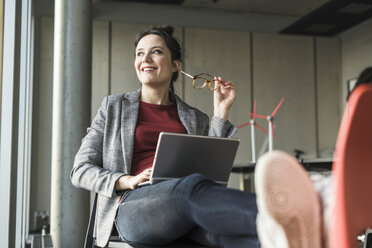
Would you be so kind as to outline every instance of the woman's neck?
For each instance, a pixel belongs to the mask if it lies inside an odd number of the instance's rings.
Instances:
[[[168,105],[172,104],[170,100],[169,99],[169,89],[168,87],[164,88],[155,88],[143,86],[141,91],[141,95],[140,99],[142,102],[154,104],[164,105]]]

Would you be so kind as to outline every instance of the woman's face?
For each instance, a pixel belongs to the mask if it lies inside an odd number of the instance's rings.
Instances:
[[[139,42],[136,48],[135,55],[135,61],[134,63],[137,75],[139,79],[142,84],[147,85],[145,84],[156,86],[155,84],[170,84],[171,79],[174,72],[178,70],[178,65],[176,61],[172,62],[171,53],[164,41],[159,35],[151,34],[143,37]]]

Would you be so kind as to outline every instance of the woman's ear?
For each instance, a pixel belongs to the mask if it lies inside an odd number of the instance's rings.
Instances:
[[[173,62],[173,66],[172,71],[175,72],[179,70],[181,65],[181,62],[178,60],[174,60]]]

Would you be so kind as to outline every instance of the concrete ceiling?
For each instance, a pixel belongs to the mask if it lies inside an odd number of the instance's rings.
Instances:
[[[283,15],[299,17],[303,16],[307,14],[329,1],[330,0],[217,0],[216,2],[212,0],[184,0],[183,6],[195,7],[211,9],[215,9],[238,12],[243,13],[251,13],[267,15]]]
[[[292,26],[305,18],[313,17],[308,27],[301,27],[297,31],[289,34],[301,34],[301,29],[305,29],[318,24],[319,16],[313,16],[314,10],[324,9],[325,6],[332,5],[331,3],[338,2],[352,3],[356,1],[370,1],[368,0],[341,0],[337,1],[331,0],[92,0],[94,7],[93,17],[95,20],[116,21],[157,25],[168,24],[176,26],[181,26],[203,28],[238,30],[242,30],[254,32],[261,32],[278,33]],[[38,4],[36,10],[41,16],[48,12],[53,16],[53,9],[52,4],[55,0],[35,0]],[[329,19],[329,12],[322,14]],[[303,35],[318,35],[316,34],[308,33]],[[349,28],[357,23],[354,23],[345,28]],[[42,11],[46,9],[50,11]]]
[[[193,27],[226,29],[251,31],[258,32],[272,32],[276,33],[290,25],[331,0],[93,0],[95,4],[94,18],[98,20],[124,21],[140,23],[164,24],[179,25]]]

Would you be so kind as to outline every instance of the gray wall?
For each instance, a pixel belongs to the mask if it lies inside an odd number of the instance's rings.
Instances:
[[[363,69],[368,66],[372,66],[372,19],[371,19],[345,32],[341,35],[342,73],[342,79],[340,83],[341,90],[340,99],[340,106],[343,111],[346,103],[347,89],[347,80],[351,79],[358,76]]]
[[[295,148],[304,150],[307,157],[316,157],[317,150],[324,151],[333,149],[337,133],[339,115],[340,57],[340,44],[338,38],[329,39],[238,31],[176,27],[176,34],[185,52],[184,70],[192,74],[204,71],[236,82],[238,97],[231,111],[230,120],[237,125],[250,121],[247,112],[251,111],[252,100],[257,99],[257,113],[267,115],[272,111],[281,98],[285,96],[285,101],[278,113],[274,122],[278,140],[274,147],[292,153]],[[133,41],[137,33],[149,25],[117,22],[95,21],[93,31],[92,117],[96,114],[98,106],[105,95],[134,90],[140,86],[133,67],[134,51]],[[50,176],[52,80],[53,34],[53,19],[42,17],[40,35],[40,49],[37,53],[40,57],[39,78],[36,83],[35,109],[34,154],[32,163],[31,218],[35,210],[50,210]],[[180,77],[176,83],[176,92],[190,104],[212,116],[212,94],[206,90],[196,90],[192,88],[191,81],[187,78]],[[247,162],[251,159],[249,126],[239,130],[236,137],[242,140],[236,160],[237,164]],[[257,148],[265,141],[265,135],[257,131]],[[238,175],[232,175],[229,186],[238,188]],[[265,120],[258,120],[260,125],[267,128]]]
[[[316,49],[316,74],[316,101],[318,114],[316,116],[318,119],[317,135],[319,146],[319,156],[330,157],[335,144],[335,140],[337,136],[341,113],[338,101],[340,93],[340,87],[341,75],[340,71],[341,65],[340,42],[339,39],[317,38],[315,43]]]

